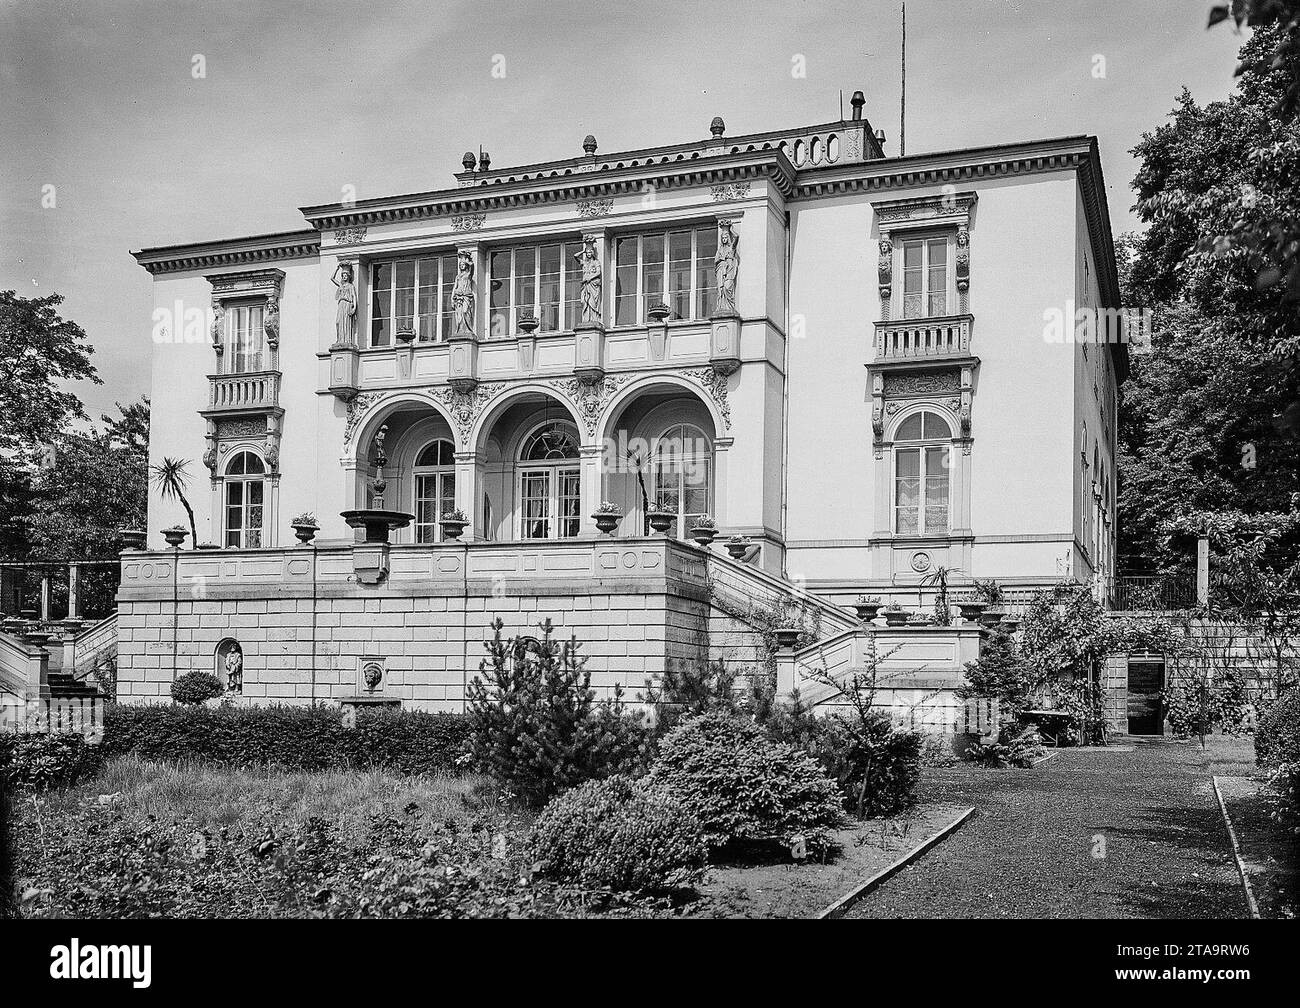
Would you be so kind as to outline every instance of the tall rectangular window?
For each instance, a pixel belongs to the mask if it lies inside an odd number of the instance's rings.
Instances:
[[[716,270],[714,259],[717,249],[717,229],[710,226],[668,232],[626,236],[615,241],[615,325],[634,325],[646,321],[650,306],[663,302],[669,309],[668,319],[705,319],[716,305]]]
[[[227,309],[228,347],[230,353],[229,366],[230,373],[243,373],[260,371],[264,369],[263,352],[265,335],[264,330],[264,305],[236,305]]]
[[[451,334],[452,321],[451,298],[456,266],[455,257],[451,255],[436,255],[371,263],[370,271],[370,346],[375,347],[391,346],[398,333],[411,334],[417,342],[442,342]]]
[[[580,321],[581,265],[574,259],[582,250],[582,241],[567,241],[495,250],[489,257],[489,296],[490,332],[495,339],[517,334],[519,319],[530,312],[537,320],[539,332],[571,331]]]
[[[895,532],[899,535],[940,535],[949,532],[949,501],[948,446],[927,447],[899,449],[895,453]]]
[[[903,315],[904,319],[942,316],[948,314],[949,264],[947,237],[907,240],[902,243],[903,285]]]

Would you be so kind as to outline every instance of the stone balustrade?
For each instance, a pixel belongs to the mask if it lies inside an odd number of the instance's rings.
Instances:
[[[929,319],[880,321],[876,323],[875,357],[877,362],[924,359],[960,358],[969,356],[972,318],[968,315]]]

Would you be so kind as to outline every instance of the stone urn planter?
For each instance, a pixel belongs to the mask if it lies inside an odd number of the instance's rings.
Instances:
[[[1001,620],[1001,626],[1004,631],[1008,633],[1014,633],[1018,631],[1021,620],[1010,618],[1005,618]]]
[[[737,561],[742,561],[752,546],[751,540],[747,537],[733,537],[726,542],[726,548],[731,558]]]
[[[183,545],[188,535],[187,530],[180,526],[175,526],[163,529],[162,533],[168,545],[174,548],[178,548]]]
[[[665,321],[672,310],[665,304],[661,302],[656,302],[646,307],[647,315],[650,321],[656,323],[661,323]]]
[[[854,607],[860,621],[864,623],[873,623],[878,616],[883,604],[879,601],[866,602],[868,601],[859,601]]]
[[[1005,612],[999,608],[988,608],[982,614],[980,618],[983,625],[987,627],[995,627],[1004,620]]]
[[[716,525],[711,518],[704,516],[697,520],[689,531],[690,538],[703,548],[707,549],[712,545],[718,534]]]
[[[119,530],[119,534],[122,540],[122,545],[123,549],[141,550],[145,548],[147,538],[147,534],[144,530],[123,528]]]
[[[296,519],[291,525],[298,541],[304,545],[310,545],[319,530],[319,526],[315,521],[311,520]]]
[[[793,648],[797,645],[799,638],[803,632],[801,628],[797,627],[781,627],[774,630],[777,647],[781,649],[788,649]]]
[[[890,627],[901,627],[907,625],[912,614],[907,610],[897,608],[895,609],[886,609],[882,612],[886,620],[886,625]]]
[[[593,513],[592,518],[600,532],[607,535],[612,535],[616,532],[623,517],[622,513],[613,503],[605,503]]]
[[[462,516],[456,517],[445,515],[439,522],[444,539],[448,541],[456,541],[460,539],[469,523],[468,519]]]
[[[958,603],[960,613],[964,622],[971,623],[979,622],[981,615],[987,607],[987,603],[980,600],[972,600],[970,601],[962,601]]]
[[[676,513],[662,510],[655,509],[648,512],[647,517],[653,531],[659,534],[666,534],[671,527],[675,522],[677,517]]]

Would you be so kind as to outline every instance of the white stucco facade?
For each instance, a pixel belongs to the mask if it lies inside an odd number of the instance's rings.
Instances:
[[[839,600],[913,586],[939,566],[1016,585],[1110,573],[1114,544],[1116,383],[1125,363],[1123,346],[1049,341],[1051,312],[1116,304],[1115,269],[1096,143],[1084,137],[895,159],[883,157],[866,120],[687,145],[507,170],[477,166],[457,174],[454,188],[345,206],[306,208],[303,232],[142,251],[136,258],[154,274],[153,464],[166,456],[190,459],[198,540],[229,546],[231,515],[225,465],[242,451],[253,451],[266,470],[256,546],[291,545],[290,518],[311,511],[325,544],[353,539],[339,512],[371,503],[375,435],[385,427],[385,506],[416,512],[417,455],[434,439],[448,441],[455,503],[470,519],[467,542],[523,538],[522,442],[541,422],[560,422],[575,435],[570,468],[550,475],[563,489],[581,488],[577,508],[551,490],[554,525],[565,507],[578,521],[549,535],[596,536],[590,512],[604,500],[623,508],[619,535],[642,535],[644,505],[664,488],[653,478],[657,440],[674,429],[695,438],[706,469],[684,522],[706,509],[723,532],[752,538],[761,568]],[[603,277],[601,327],[575,331],[572,317],[528,333],[517,308],[494,319],[492,288],[516,290],[520,276],[494,277],[501,250],[560,247],[566,261],[586,239],[596,252]],[[399,263],[460,254],[474,267],[473,333],[437,332],[402,343],[391,320],[385,346],[373,344],[377,284],[391,306]],[[739,256],[734,314],[703,313],[703,301],[660,322],[647,316],[652,288],[621,317],[615,300],[652,271],[657,235],[695,235],[692,263],[670,262],[667,282],[706,287],[716,233],[734,233]],[[930,415],[927,443],[944,449],[946,477],[919,490],[943,504],[924,515],[925,530],[900,526],[899,430],[920,411]],[[237,308],[264,304],[278,298],[278,346],[262,332],[258,362],[267,383],[248,392],[248,373],[234,373],[230,326]],[[356,345],[339,347],[333,277],[339,264],[351,265],[357,282]],[[926,245],[924,304],[902,303],[918,274],[902,258]],[[178,504],[151,499],[150,535],[185,518]],[[618,250],[638,234],[641,264],[620,272]],[[394,535],[399,544],[420,534],[412,526]]]

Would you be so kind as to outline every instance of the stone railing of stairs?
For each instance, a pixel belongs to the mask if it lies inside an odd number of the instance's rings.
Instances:
[[[709,620],[709,656],[711,660],[724,660],[742,665],[759,666],[770,661],[761,613],[785,612],[818,640],[860,627],[857,617],[845,609],[788,581],[713,551],[702,551],[705,555],[710,607]]]
[[[50,653],[45,642],[0,632],[0,731],[29,733],[42,732],[77,732],[95,741],[102,737],[103,715],[103,696],[95,686],[76,680],[71,673],[51,669]]]
[[[830,682],[845,683],[853,674],[874,671],[874,706],[889,713],[896,726],[932,734],[961,735],[982,735],[996,730],[999,720],[996,700],[962,700],[955,691],[962,685],[965,663],[978,658],[985,633],[978,625],[886,627],[860,624],[798,649],[784,649],[776,655],[778,695],[788,696],[797,689],[804,705],[834,709],[847,706],[848,698]]]

